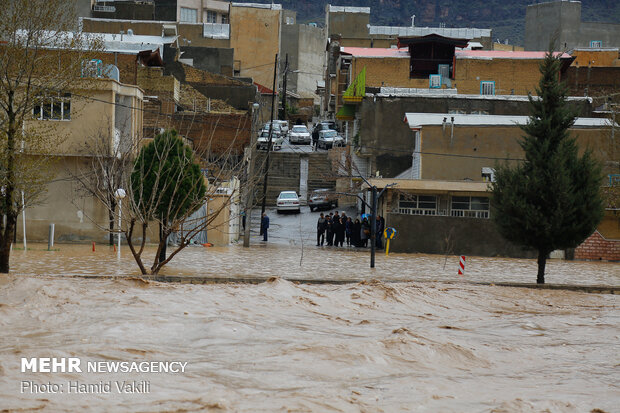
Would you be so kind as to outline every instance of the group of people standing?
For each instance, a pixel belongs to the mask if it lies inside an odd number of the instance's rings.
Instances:
[[[322,246],[325,244],[328,246],[344,246],[345,242],[347,246],[362,247],[367,247],[371,234],[371,225],[370,221],[367,217],[353,219],[346,216],[345,212],[340,213],[337,211],[334,213],[325,214],[321,213],[317,223],[317,246]],[[375,246],[379,249],[383,248],[382,238],[385,225],[385,221],[383,217],[377,215],[375,224],[376,226],[376,242]]]

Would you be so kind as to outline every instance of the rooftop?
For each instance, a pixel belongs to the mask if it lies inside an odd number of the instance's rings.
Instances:
[[[512,51],[490,50],[461,50],[455,52],[456,58],[459,59],[481,59],[485,60],[500,59],[544,59],[546,54],[544,51]],[[554,52],[554,56],[560,56],[561,59],[569,59],[573,58],[569,54],[561,52]]]
[[[403,179],[391,178],[373,178],[368,181],[373,185],[380,189],[385,187],[390,184],[397,184],[391,189],[400,190],[415,190],[421,193],[446,193],[459,192],[482,193],[488,192],[489,182],[469,181],[455,181],[433,180]]]
[[[486,37],[491,37],[491,29],[467,28],[452,28],[430,27],[406,27],[384,26],[371,26],[369,28],[369,33],[372,35],[387,35],[401,37],[406,37],[425,36],[431,34],[436,34],[444,37],[463,38],[470,39]]]
[[[408,124],[411,129],[419,129],[424,126],[441,126],[445,123],[452,124],[452,118],[455,126],[516,126],[528,124],[529,116],[494,115],[456,114],[420,113],[406,113],[404,120]],[[582,128],[595,128],[610,127],[610,121],[605,118],[577,118],[573,127]]]
[[[329,12],[334,12],[353,13],[357,13],[370,14],[370,7],[359,7],[341,6],[337,6],[329,5]]]
[[[398,58],[409,58],[409,53],[407,48],[374,48],[352,47],[341,47],[340,51],[342,54],[351,55],[357,57],[379,57],[383,58],[387,57]]]

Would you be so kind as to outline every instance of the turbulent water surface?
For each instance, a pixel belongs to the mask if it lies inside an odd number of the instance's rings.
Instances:
[[[125,249],[120,263],[109,249],[61,245],[58,251],[14,251],[12,275],[0,277],[0,410],[87,411],[300,411],[385,412],[408,411],[445,412],[589,412],[595,408],[614,413],[620,404],[620,319],[617,296],[557,290],[543,290],[475,285],[465,281],[535,281],[535,261],[468,257],[465,279],[456,278],[456,257],[416,255],[377,256],[377,269],[368,269],[368,256],[344,250],[304,248],[297,246],[257,246],[252,248],[188,249],[164,273],[221,277],[279,277],[257,285],[239,284],[188,285],[148,282],[138,279],[75,278],[66,276],[137,275],[136,268]],[[20,372],[21,357],[76,357],[86,361],[178,361],[187,363],[184,373],[44,373]],[[550,261],[548,283],[620,285],[620,264],[614,263]],[[91,384],[123,382],[149,383],[149,392],[67,393],[69,383]],[[347,285],[318,285],[298,284],[283,279],[329,278],[365,280]],[[64,385],[64,393],[23,391],[23,382]]]

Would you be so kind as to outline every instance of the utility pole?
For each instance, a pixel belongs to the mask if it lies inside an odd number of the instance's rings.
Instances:
[[[375,266],[376,239],[376,230],[377,224],[376,226],[377,210],[377,187],[373,185],[371,188],[372,199],[371,201],[372,205],[371,210],[371,224],[370,222],[371,230],[371,253],[370,268],[374,268]]]
[[[266,170],[265,171],[263,186],[263,195],[261,211],[261,215],[265,212],[266,206],[266,198],[268,175],[269,171],[270,155],[272,144],[273,123],[274,119],[275,93],[276,86],[277,70],[278,54],[275,55],[274,71],[274,75],[273,80],[271,113],[270,117],[269,138],[268,144],[267,155],[265,165]]]
[[[244,241],[242,246],[246,247],[250,247],[250,242],[251,215],[253,200],[254,185],[253,180],[254,176],[255,154],[257,142],[256,123],[258,116],[259,103],[254,103],[252,106],[252,120],[251,129],[250,152],[250,157],[248,171],[246,195],[245,216]]]
[[[286,121],[287,119],[287,109],[286,105],[287,101],[287,88],[288,66],[288,54],[286,54],[285,67],[284,71],[283,88],[282,104],[283,106],[283,116],[282,120]]]

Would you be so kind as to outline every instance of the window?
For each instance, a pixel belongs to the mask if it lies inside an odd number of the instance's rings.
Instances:
[[[59,94],[52,96],[41,96],[37,98],[33,110],[33,115],[35,119],[42,120],[71,120],[71,93],[65,93],[63,94]]]
[[[293,17],[286,17],[286,23],[287,25],[291,25],[295,23]]]
[[[222,14],[221,19],[221,23],[224,24],[228,24],[229,22],[229,18],[228,14]]]
[[[180,12],[180,16],[179,21],[182,22],[196,23],[197,21],[197,11],[198,10],[189,8],[181,7]]]
[[[433,195],[422,195],[400,194],[399,201],[398,212],[402,214],[419,215],[437,215],[437,198]]]
[[[483,181],[488,182],[495,182],[495,169],[490,167],[483,167],[481,171],[481,175],[483,179]]]
[[[441,75],[439,74],[433,74],[429,75],[429,88],[441,88]]]
[[[456,217],[483,218],[489,218],[490,203],[488,197],[453,196],[452,195],[451,204],[451,216]]]
[[[590,41],[590,47],[593,48],[602,48],[602,41],[600,40],[592,40],[594,41]]]
[[[480,94],[483,95],[495,95],[495,82],[493,81],[481,81],[480,84]]]
[[[214,11],[209,10],[207,11],[206,22],[209,23],[217,23],[217,13]]]

